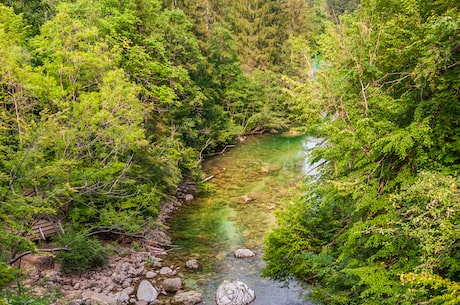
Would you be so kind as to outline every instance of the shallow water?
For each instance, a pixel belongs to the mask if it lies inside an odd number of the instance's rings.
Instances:
[[[287,204],[299,193],[299,186],[305,173],[312,169],[305,163],[306,157],[305,151],[313,144],[312,140],[302,136],[275,135],[250,138],[242,144],[204,163],[204,170],[209,175],[216,175],[209,182],[213,191],[203,197],[194,199],[191,204],[184,206],[174,218],[171,224],[173,243],[179,247],[168,256],[177,264],[185,265],[185,260],[197,259],[202,267],[199,271],[181,270],[185,279],[186,290],[196,290],[202,292],[206,298],[202,304],[215,304],[215,292],[219,284],[224,280],[239,280],[245,282],[256,294],[256,300],[251,304],[258,305],[284,305],[313,304],[304,300],[300,294],[306,291],[294,285],[285,288],[279,283],[261,277],[260,272],[264,266],[262,259],[263,236],[275,225],[274,209]],[[256,257],[247,259],[238,259],[233,256],[233,251],[239,248],[248,248],[256,252]]]

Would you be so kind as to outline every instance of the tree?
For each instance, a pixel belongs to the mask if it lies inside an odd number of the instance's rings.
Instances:
[[[339,27],[330,25],[321,43],[321,53],[324,64],[311,88],[303,91],[310,98],[305,104],[309,112],[305,117],[309,129],[325,140],[325,144],[313,150],[312,161],[322,160],[321,177],[307,186],[308,195],[281,216],[280,225],[268,238],[266,275],[280,279],[287,279],[292,276],[317,286],[310,295],[327,304],[410,304],[428,302],[435,304],[455,304],[458,300],[458,242],[453,236],[458,233],[458,211],[459,129],[458,121],[454,120],[460,113],[458,101],[459,83],[454,75],[459,73],[458,31],[459,17],[458,7],[450,5],[435,9],[428,1],[370,1],[363,1],[360,9],[342,17]],[[320,92],[320,100],[313,99]]]

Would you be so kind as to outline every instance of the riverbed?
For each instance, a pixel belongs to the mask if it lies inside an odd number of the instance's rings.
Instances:
[[[271,228],[276,225],[275,210],[292,202],[299,194],[306,173],[312,170],[306,163],[306,150],[312,146],[312,140],[304,136],[283,134],[248,138],[245,142],[219,155],[206,160],[203,165],[205,173],[213,178],[209,180],[200,196],[181,208],[180,212],[172,219],[170,232],[173,242],[178,248],[167,256],[176,264],[184,266],[185,260],[196,259],[201,265],[200,270],[188,270],[184,267],[180,270],[185,280],[185,289],[201,291],[206,298],[202,304],[215,305],[215,292],[219,284],[224,280],[237,280],[245,282],[256,293],[256,300],[251,304],[258,305],[287,305],[314,304],[304,300],[305,289],[294,284],[287,287],[280,283],[261,277],[260,273],[264,266],[262,258],[264,237]],[[256,252],[255,257],[243,259],[234,257],[233,251],[240,248],[246,248]]]

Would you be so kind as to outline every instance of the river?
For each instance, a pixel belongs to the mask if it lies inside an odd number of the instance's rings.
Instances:
[[[207,184],[207,192],[183,207],[171,222],[171,235],[174,243],[178,248],[168,256],[176,263],[182,260],[196,259],[202,267],[199,271],[181,270],[185,279],[186,290],[196,290],[202,292],[206,298],[202,304],[215,305],[215,292],[219,284],[224,280],[239,280],[246,283],[256,294],[256,299],[251,305],[288,305],[313,304],[303,299],[301,295],[305,290],[293,284],[288,287],[260,276],[260,272],[264,266],[262,258],[264,236],[275,224],[274,210],[291,202],[298,195],[304,175],[313,170],[306,164],[306,150],[316,142],[304,136],[285,135],[250,137],[242,144],[204,162],[203,169],[209,175],[216,175]],[[245,259],[234,258],[233,251],[240,248],[248,248],[256,253],[256,257]]]

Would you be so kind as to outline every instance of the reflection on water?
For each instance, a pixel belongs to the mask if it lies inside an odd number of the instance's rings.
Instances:
[[[260,305],[283,305],[312,304],[303,300],[300,294],[303,290],[298,287],[282,287],[282,283],[278,283],[260,277],[260,271],[265,266],[261,258],[262,252],[263,237],[276,222],[272,211],[281,205],[289,203],[292,198],[296,197],[305,167],[306,138],[279,135],[250,138],[244,143],[220,156],[207,160],[204,165],[205,172],[210,175],[217,174],[209,183],[213,185],[214,192],[202,198],[197,198],[189,205],[184,207],[173,221],[172,230],[173,243],[180,247],[171,255],[177,263],[196,258],[203,267],[198,271],[183,270],[187,290],[196,290],[205,294],[205,300],[202,304],[215,304],[214,295],[219,284],[224,280],[241,280],[256,292],[256,300],[251,304]],[[238,259],[233,256],[233,251],[239,248],[248,248],[256,252],[256,257],[248,259]]]

